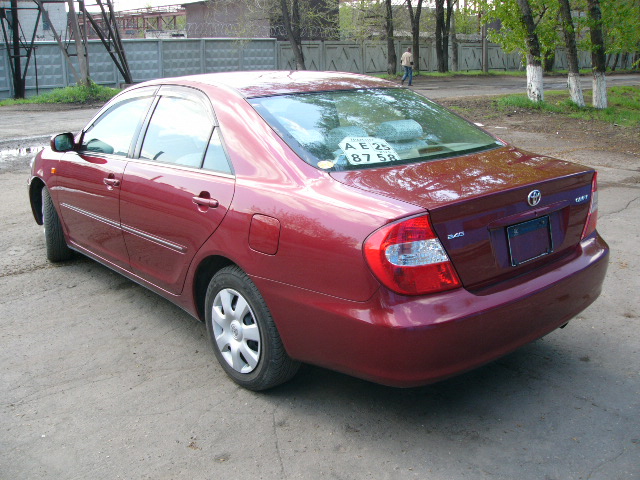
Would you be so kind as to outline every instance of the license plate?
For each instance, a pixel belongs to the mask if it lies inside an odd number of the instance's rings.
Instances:
[[[536,259],[549,254],[553,251],[553,245],[549,217],[545,216],[539,218],[507,227],[507,233],[510,257],[512,266],[516,266]]]

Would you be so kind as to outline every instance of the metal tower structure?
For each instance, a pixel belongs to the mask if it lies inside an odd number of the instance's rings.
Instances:
[[[4,44],[8,54],[14,92],[14,98],[24,98],[25,94],[26,76],[29,65],[34,49],[37,25],[40,20],[41,15],[41,11],[39,7],[32,7],[18,6],[18,0],[11,0],[9,8],[4,7],[0,8],[0,23],[2,27],[2,32]],[[37,10],[37,19],[30,39],[26,36],[21,24],[19,12],[26,10]]]
[[[86,25],[91,24],[126,83],[134,83],[126,57],[111,0],[93,0],[92,6],[97,6],[101,12],[92,14],[87,9],[86,0],[78,0],[79,10],[77,15],[73,0],[36,0],[26,1],[10,0],[10,7],[0,7],[0,23],[2,31],[2,39],[8,55],[12,78],[14,98],[24,98],[26,91],[26,78],[32,55],[35,59],[35,42],[38,25],[42,19],[47,23],[67,62],[69,69],[78,84],[89,85],[89,64]],[[67,3],[69,10],[67,32],[57,32],[45,8],[46,3]],[[26,32],[20,21],[20,11],[31,10],[37,12],[32,32]],[[79,71],[70,57],[78,58]],[[79,25],[78,15],[82,15],[82,30]],[[71,41],[75,41],[75,52],[70,47]],[[36,90],[38,80],[36,63]]]
[[[133,81],[127,60],[125,50],[123,46],[116,16],[113,8],[113,4],[111,0],[93,0],[100,10],[100,14],[95,16],[101,17],[99,22],[87,9],[85,1],[80,1],[79,3],[85,26],[89,22],[100,39],[126,83],[131,84]],[[84,40],[86,45],[86,27],[85,30]]]

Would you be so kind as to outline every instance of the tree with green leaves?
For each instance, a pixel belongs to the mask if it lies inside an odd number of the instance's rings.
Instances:
[[[338,0],[208,0],[204,3],[207,7],[205,20],[209,31],[215,32],[221,29],[227,35],[243,38],[251,38],[257,30],[263,30],[267,24],[271,35],[289,41],[297,69],[307,69],[302,46],[303,39],[312,39],[339,38]],[[234,23],[228,23],[230,17],[229,12],[233,12]],[[243,12],[238,15],[238,10]]]
[[[297,69],[302,70],[306,70],[306,66],[302,49],[300,11],[298,0],[280,0],[281,11],[282,19],[296,62]]]
[[[640,58],[640,2],[636,0],[572,0],[572,6],[575,14],[576,26],[582,35],[578,42],[581,48],[591,51],[592,55],[593,87],[593,106],[597,108],[606,108],[608,102],[607,98],[606,83],[607,54],[612,54],[614,69],[622,53],[636,54],[636,58]]]
[[[406,0],[411,26],[412,42],[412,50],[414,61],[414,71],[419,73],[420,67],[420,22],[422,10],[423,0],[418,0],[414,10],[412,3],[412,0]]]
[[[435,43],[438,71],[442,73],[449,71],[449,37],[454,7],[458,0],[435,0]]]
[[[602,14],[599,0],[588,0],[588,11],[592,58],[593,80],[593,98],[592,103],[595,108],[602,109],[607,108],[608,101],[607,97],[606,78],[605,74],[606,70],[606,57],[603,30]]]
[[[600,0],[600,4],[602,16],[602,25],[606,49],[606,53],[613,55],[613,64],[610,66],[614,71],[622,54],[631,54],[635,53],[637,57],[640,52],[640,1],[636,0]],[[636,65],[637,69],[640,65]]]
[[[576,41],[575,28],[571,12],[571,8],[569,0],[559,0],[562,27],[564,34],[567,52],[568,68],[568,86],[571,100],[577,105],[581,107],[585,106],[584,98],[581,86],[580,79],[578,59],[578,53]]]
[[[489,29],[489,38],[502,46],[506,52],[522,51],[526,59],[527,79],[527,96],[534,101],[542,101],[544,97],[542,69],[542,59],[551,55],[556,49],[560,41],[558,33],[558,12],[559,6],[557,0],[504,0],[497,2],[490,0],[479,0],[480,6],[485,13],[482,18],[482,22],[488,24],[500,19],[502,27],[498,30]]]
[[[384,9],[382,3],[378,1],[368,0],[358,0],[340,4],[340,35],[342,39],[350,39],[362,41],[377,37],[384,19]]]
[[[532,11],[528,0],[516,0],[520,11],[520,20],[526,33],[525,40],[527,48],[526,52],[527,64],[527,93],[529,100],[536,101],[544,101],[543,75],[541,59],[541,48]]]
[[[397,58],[395,48],[395,42],[393,18],[392,0],[385,0],[385,34],[387,45],[387,73],[390,75],[395,75],[397,71]]]

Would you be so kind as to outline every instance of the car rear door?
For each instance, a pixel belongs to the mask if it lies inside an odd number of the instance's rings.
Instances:
[[[56,170],[56,193],[62,219],[65,225],[71,242],[82,249],[122,268],[128,268],[129,261],[120,227],[119,210],[120,187],[129,154],[133,152],[134,143],[150,107],[157,87],[146,87],[131,91],[119,97],[94,119],[92,123],[83,131],[78,150],[66,153]]]
[[[176,295],[182,291],[187,270],[196,252],[212,234],[225,216],[234,194],[235,179],[223,147],[221,134],[209,99],[200,91],[186,87],[164,86],[158,92],[151,117],[143,128],[144,134],[139,140],[133,160],[126,167],[121,189],[120,210],[121,225],[133,272],[157,286]]]

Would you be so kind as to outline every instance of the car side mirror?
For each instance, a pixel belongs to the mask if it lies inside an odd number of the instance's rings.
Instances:
[[[65,152],[70,151],[74,149],[74,137],[72,133],[67,132],[53,136],[51,139],[50,144],[51,149],[55,152]]]

